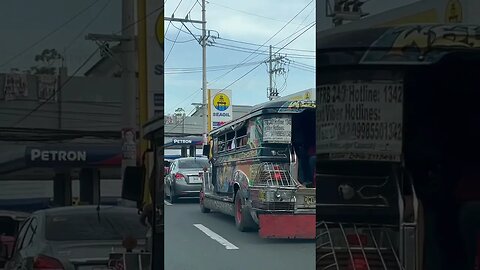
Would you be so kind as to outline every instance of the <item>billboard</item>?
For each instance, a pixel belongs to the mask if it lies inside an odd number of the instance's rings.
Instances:
[[[208,102],[210,121],[209,120],[210,130],[212,130],[221,126],[228,122],[233,121],[232,96],[232,90],[218,90],[208,89],[209,95],[208,94],[209,99]]]

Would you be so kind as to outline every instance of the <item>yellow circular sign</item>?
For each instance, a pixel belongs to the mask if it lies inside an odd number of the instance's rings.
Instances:
[[[213,104],[216,109],[220,111],[224,111],[228,109],[230,106],[230,100],[228,96],[226,94],[222,93],[217,93],[219,94],[216,94],[213,100]]]
[[[162,48],[163,48],[164,42],[164,12],[162,11],[157,18],[155,30],[156,37],[157,41]]]
[[[461,23],[463,20],[463,9],[460,0],[449,0],[446,9],[446,22],[449,23]]]

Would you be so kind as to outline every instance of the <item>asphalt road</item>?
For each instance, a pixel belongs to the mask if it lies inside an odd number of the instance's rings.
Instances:
[[[220,213],[213,213],[204,214],[200,212],[198,200],[187,199],[173,205],[166,202],[165,207],[165,270],[172,270],[242,270],[273,269],[278,270],[315,269],[315,240],[294,240],[262,239],[258,236],[258,232],[241,232],[236,229],[233,217],[227,216]]]

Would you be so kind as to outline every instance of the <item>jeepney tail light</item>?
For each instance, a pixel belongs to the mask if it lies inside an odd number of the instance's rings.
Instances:
[[[186,179],[186,178],[183,174],[179,173],[176,173],[175,175],[175,179],[178,180]]]
[[[36,257],[33,266],[33,270],[64,270],[64,268],[62,264],[57,259],[46,256],[41,255],[41,256]]]
[[[281,173],[279,172],[280,170],[280,166],[276,165],[272,168],[274,168],[274,176],[276,181],[281,180]]]

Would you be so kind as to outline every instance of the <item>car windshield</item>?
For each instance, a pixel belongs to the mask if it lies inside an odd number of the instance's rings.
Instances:
[[[182,169],[193,169],[197,168],[201,169],[207,166],[209,160],[201,158],[203,159],[187,159],[179,160],[178,163],[178,167]]]
[[[96,212],[92,213],[73,213],[47,216],[46,221],[46,239],[50,241],[64,241],[101,240],[121,240],[125,237],[130,236],[139,239],[145,238],[147,229],[140,224],[137,214],[132,212],[132,213],[119,212],[115,213],[109,212],[100,212],[99,217]]]

